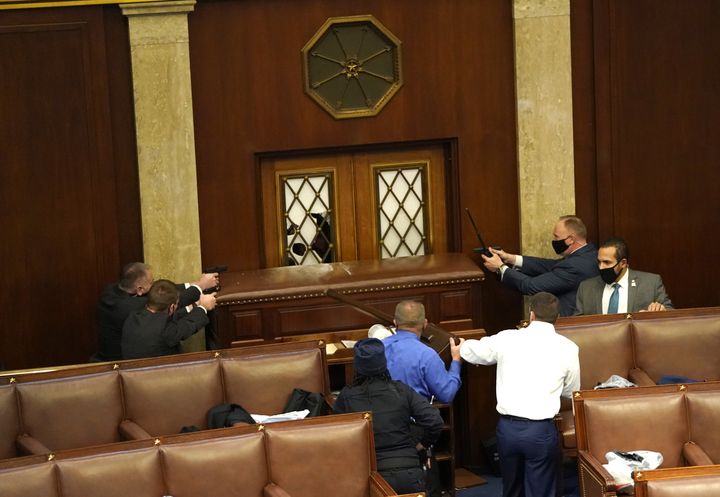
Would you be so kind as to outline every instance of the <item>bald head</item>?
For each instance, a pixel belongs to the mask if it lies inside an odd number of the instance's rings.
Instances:
[[[425,309],[422,303],[414,301],[407,300],[398,303],[395,310],[394,319],[395,324],[398,329],[413,331],[420,333],[423,330],[427,323],[425,316]]]

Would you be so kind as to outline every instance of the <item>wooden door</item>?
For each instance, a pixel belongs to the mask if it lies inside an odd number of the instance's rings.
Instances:
[[[423,147],[376,151],[360,151],[309,156],[269,158],[261,161],[264,251],[266,266],[302,265],[353,260],[374,259],[448,252],[445,164],[445,153],[441,144]]]

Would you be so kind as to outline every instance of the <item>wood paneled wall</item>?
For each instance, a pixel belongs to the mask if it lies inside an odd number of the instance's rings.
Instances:
[[[459,171],[456,213],[469,206],[488,241],[512,251],[519,249],[515,115],[511,4],[503,0],[476,2],[411,2],[306,0],[295,2],[249,0],[201,1],[189,15],[203,259],[205,264],[227,263],[235,270],[262,266],[257,154],[443,139],[454,140]],[[127,24],[117,6],[3,11],[0,21],[0,145],[0,223],[4,232],[0,255],[5,263],[0,288],[7,330],[0,333],[0,362],[6,369],[82,361],[95,347],[93,308],[99,289],[114,280],[120,264],[142,258],[142,252]],[[573,81],[577,206],[595,241],[617,233],[629,239],[633,267],[661,273],[677,306],[718,305],[717,225],[720,148],[713,141],[720,115],[718,102],[720,37],[716,28],[720,7],[716,1],[576,0],[572,5]],[[335,121],[302,91],[300,49],[329,16],[374,14],[402,41],[405,85],[377,117]],[[519,317],[517,297],[490,278],[484,283],[485,326],[492,332],[511,324]],[[468,254],[477,241],[464,218],[451,221],[461,229],[459,249]]]
[[[115,42],[106,44],[106,38],[128,41],[122,18],[101,7],[1,12],[0,29],[0,224],[2,228],[0,287],[4,329],[0,332],[0,363],[7,369],[84,362],[95,349],[94,304],[102,287],[116,277],[121,258],[136,259],[141,257],[134,137],[128,51]]]
[[[632,267],[661,274],[669,294],[677,308],[720,305],[720,291],[716,282],[720,280],[718,220],[720,216],[720,147],[715,139],[720,122],[720,30],[720,3],[713,0],[665,0],[661,2],[650,0],[580,0],[572,2],[572,24],[575,144],[578,212],[585,217],[594,234],[601,240],[613,235],[622,236],[629,242]]]
[[[456,139],[460,191],[452,199],[458,212],[469,206],[488,241],[516,251],[519,245],[518,200],[512,18],[511,3],[499,0],[472,2],[458,0],[404,2],[331,0],[279,1],[253,0],[200,1],[189,19],[203,265],[227,264],[235,271],[263,266],[257,154],[427,140]],[[303,92],[301,49],[329,17],[372,14],[402,41],[404,85],[377,117],[335,120]],[[515,324],[519,317],[519,299],[488,277],[483,305],[488,309],[485,327],[495,330]],[[464,214],[452,220],[462,231],[460,250],[468,254],[478,243]]]

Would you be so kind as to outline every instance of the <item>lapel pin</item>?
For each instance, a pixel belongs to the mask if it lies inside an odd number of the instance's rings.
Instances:
[[[637,286],[636,281],[634,278],[631,282],[631,286],[634,287],[636,287]]]

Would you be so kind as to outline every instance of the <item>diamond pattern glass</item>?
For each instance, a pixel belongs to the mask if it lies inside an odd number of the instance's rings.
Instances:
[[[333,177],[332,173],[325,173],[281,176],[280,181],[283,203],[282,207],[285,220],[285,244],[283,248],[283,258],[287,265],[309,265],[336,261],[336,254],[334,237],[333,202],[332,195]]]
[[[375,179],[377,195],[380,254],[382,259],[405,256],[424,255],[427,249],[425,228],[426,222],[425,202],[426,164],[414,164],[402,166],[385,166],[375,168]]]

